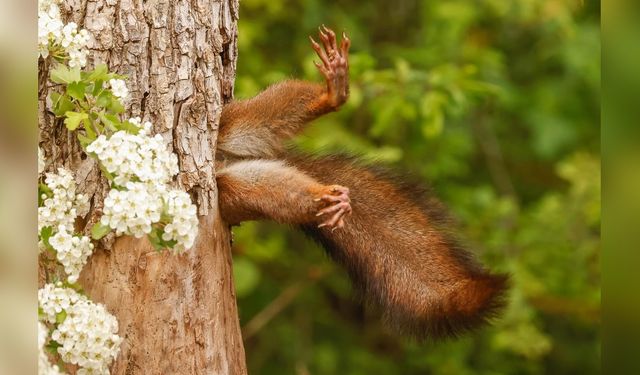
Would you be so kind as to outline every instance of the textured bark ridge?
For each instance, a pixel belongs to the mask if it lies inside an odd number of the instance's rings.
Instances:
[[[94,254],[82,275],[81,282],[94,300],[104,302],[110,311],[118,317],[121,336],[125,338],[119,355],[111,369],[113,374],[246,374],[245,360],[238,320],[231,270],[231,261],[227,246],[229,242],[228,232],[220,226],[221,222],[211,214],[201,219],[200,235],[194,248],[178,257],[167,252],[158,253],[149,247],[146,241],[133,238],[118,239],[110,252],[101,251]]]
[[[117,316],[120,326],[119,334],[125,338],[120,354],[112,367],[112,374],[245,374],[246,370],[233,284],[228,230],[218,219],[214,164],[217,132],[222,105],[232,98],[237,52],[238,0],[202,0],[180,1],[158,0],[64,0],[60,6],[68,21],[73,21],[92,34],[90,66],[104,62],[115,72],[127,75],[130,97],[126,104],[128,117],[138,116],[153,123],[155,132],[160,134],[179,157],[180,172],[176,184],[190,192],[197,203],[201,215],[199,237],[194,248],[179,256],[155,252],[146,239],[108,238],[90,259],[81,276],[80,282],[93,300],[104,303],[110,312]],[[79,191],[93,197],[92,206],[86,225],[88,229],[100,216],[101,202],[109,189],[94,161],[83,156],[75,138],[47,110],[47,96],[51,88],[46,81],[48,66],[40,63],[39,112],[40,144],[51,164],[48,171],[63,166],[73,170],[80,184]]]

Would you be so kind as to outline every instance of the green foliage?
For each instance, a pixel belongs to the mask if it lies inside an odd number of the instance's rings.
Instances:
[[[246,258],[238,258],[233,264],[233,269],[234,277],[236,281],[235,286],[237,294],[240,297],[246,296],[256,288],[260,280],[260,271],[253,262]]]
[[[45,226],[47,227],[42,228],[40,232],[40,238],[47,249],[50,250],[55,251],[51,245],[49,241],[53,233],[53,228],[49,226]]]
[[[174,247],[178,242],[174,240],[164,240],[162,237],[163,229],[156,225],[147,236],[150,242],[156,251],[161,251],[165,249],[170,249]]]
[[[56,314],[55,324],[62,324],[65,320],[67,316],[67,314],[66,310],[63,310]]]
[[[83,149],[87,151],[87,147],[100,136],[109,137],[120,130],[134,135],[140,133],[141,126],[129,120],[121,119],[124,108],[118,97],[124,93],[117,94],[104,83],[108,81],[113,85],[118,84],[118,80],[126,77],[109,72],[107,66],[103,64],[97,66],[91,71],[81,70],[77,68],[70,68],[58,62],[50,73],[49,77],[52,82],[59,84],[56,88],[61,91],[52,91],[49,96],[54,114],[62,118],[65,125],[68,130],[75,133]],[[160,221],[153,224],[152,231],[146,235],[150,242],[157,251],[176,248],[178,240],[165,240],[163,236],[166,224],[172,222],[173,218],[164,214]],[[99,240],[108,234],[112,228],[97,221],[91,229],[91,239]],[[121,190],[127,189],[115,183],[115,176],[107,170],[101,162],[99,167],[105,177],[110,183],[112,189]],[[52,193],[46,184],[40,183],[38,193],[39,205],[43,204],[46,197],[50,197]],[[53,251],[48,239],[52,236],[52,227],[44,227],[39,235],[45,246]],[[97,158],[95,153],[87,152],[89,156]]]
[[[101,222],[96,222],[98,223],[95,223],[91,230],[91,238],[95,240],[99,240],[109,233],[112,229],[107,225],[102,224]]]
[[[107,134],[121,130],[134,134],[139,131],[138,127],[127,121],[121,121],[118,115],[124,112],[124,107],[118,98],[104,84],[107,80],[124,78],[123,76],[108,72],[107,66],[103,64],[99,65],[92,71],[82,71],[78,68],[71,68],[58,63],[50,73],[50,81],[63,85],[64,93],[53,91],[50,95],[53,113],[59,117],[64,117],[64,123],[69,131],[82,130],[76,133],[81,145],[85,147],[101,134]]]
[[[382,329],[379,316],[362,308],[353,295],[344,271],[333,265],[318,247],[298,233],[271,223],[248,223],[235,230],[235,271],[242,325],[246,323],[292,285],[303,281],[306,286],[245,345],[251,374],[305,373],[322,374],[599,374],[600,266],[600,158],[599,154],[600,80],[599,3],[588,1],[520,1],[481,0],[367,2],[350,0],[338,4],[309,0],[285,3],[262,0],[248,0],[241,2],[237,97],[248,98],[269,84],[290,77],[321,80],[312,63],[314,56],[306,38],[322,23],[348,32],[353,41],[350,61],[351,97],[341,111],[320,119],[295,141],[297,146],[312,153],[347,150],[408,173],[432,187],[456,217],[462,237],[490,268],[513,275],[509,306],[493,326],[459,340],[442,343],[414,344]]]

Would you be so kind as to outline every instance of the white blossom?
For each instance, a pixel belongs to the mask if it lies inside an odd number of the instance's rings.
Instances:
[[[86,65],[88,52],[86,47],[90,39],[89,33],[83,29],[79,31],[76,23],[72,22],[65,25],[62,21],[59,7],[56,0],[39,0],[38,5],[38,40],[39,52],[42,57],[47,57],[50,49],[59,47],[65,50],[69,58],[69,67],[83,67]]]
[[[49,42],[55,40],[56,36],[60,36],[64,25],[61,19],[60,11],[56,1],[50,0],[38,0],[38,43],[40,55],[43,57],[47,57],[49,53]]]
[[[90,373],[109,374],[108,366],[117,355],[122,338],[117,335],[118,323],[115,317],[109,313],[102,304],[94,303],[82,295],[69,288],[64,288],[59,284],[47,284],[38,291],[39,306],[44,314],[44,319],[55,326],[50,338],[61,345],[57,350],[62,361],[80,366],[77,374],[86,374]],[[56,315],[61,313],[63,310],[65,314],[62,322],[56,322]]]
[[[135,118],[130,118],[128,121],[133,124],[137,125],[140,128],[139,135],[150,135],[151,133],[152,127],[152,123],[146,120],[143,124],[140,117],[133,117]]]
[[[163,184],[156,185],[138,182],[128,182],[125,190],[111,189],[105,199],[101,223],[110,227],[116,231],[116,235],[128,234],[140,238],[151,232],[152,228],[152,224],[157,223],[161,217],[163,206],[162,197],[166,188]]]
[[[59,41],[60,45],[66,50],[69,56],[69,67],[84,67],[86,64],[88,51],[86,47],[90,39],[89,34],[85,29],[78,31],[77,26],[74,22],[70,22],[63,27],[62,32],[62,37]]]
[[[38,208],[38,233],[44,228],[48,226],[54,228],[63,225],[68,228],[72,228],[76,217],[85,215],[88,209],[88,200],[85,196],[80,194],[76,195],[76,186],[75,181],[71,172],[63,168],[58,168],[58,173],[47,173],[45,180],[46,185],[53,194],[49,197],[45,197],[43,206]]]
[[[62,283],[58,282],[57,284],[47,283],[43,288],[38,290],[38,297],[39,307],[43,315],[44,322],[45,321],[52,324],[56,322],[56,315],[67,309],[73,304],[77,302],[79,298],[85,298],[71,289],[67,288],[62,288]]]
[[[89,207],[88,198],[84,195],[76,193],[76,184],[70,171],[59,167],[57,174],[48,173],[45,180],[47,187],[52,191],[52,196],[43,195],[44,199],[43,206],[38,208],[38,230],[40,234],[44,227],[50,227],[52,231],[48,242],[56,252],[56,258],[63,266],[68,276],[68,281],[73,283],[77,281],[80,271],[93,251],[94,246],[86,236],[78,236],[73,234],[74,222],[77,216],[83,216],[87,214]],[[45,248],[41,238],[38,245],[41,250]]]
[[[67,252],[71,249],[72,245],[72,235],[68,233],[67,228],[63,225],[58,226],[58,232],[49,239],[49,242],[56,251],[61,252]]]
[[[38,375],[59,375],[64,374],[59,370],[58,366],[50,363],[47,355],[44,350],[45,345],[48,340],[48,330],[46,326],[42,323],[38,322]]]
[[[124,190],[112,189],[105,199],[101,223],[115,230],[117,235],[128,234],[140,238],[152,231],[154,224],[161,222],[165,224],[162,234],[163,241],[176,241],[173,251],[180,252],[192,247],[198,232],[198,222],[196,206],[192,203],[189,195],[185,192],[178,190],[168,190],[166,185],[135,182],[128,182]]]
[[[171,190],[163,198],[165,202],[166,210],[166,215],[171,218],[171,222],[165,225],[162,239],[166,241],[176,240],[177,242],[173,249],[177,252],[183,251],[192,247],[198,232],[198,227],[197,208],[191,201],[190,196],[186,192],[178,190]]]
[[[87,147],[87,152],[95,154],[100,162],[110,174],[115,175],[115,183],[120,186],[124,186],[128,181],[134,181],[160,183],[168,183],[178,172],[177,156],[168,150],[162,136],[156,135],[152,137],[147,134],[145,128],[150,128],[150,124],[145,123],[139,134],[131,134],[124,131],[119,131],[108,137],[101,135]],[[139,124],[139,119],[131,119],[130,123]]]
[[[128,89],[124,80],[120,79],[111,79],[107,82],[111,88],[113,95],[121,99],[125,99],[127,98],[129,93]]]
[[[65,226],[61,225],[58,228],[57,233],[50,238],[49,242],[56,251],[56,258],[63,266],[68,277],[68,281],[72,283],[76,282],[83,267],[86,263],[88,258],[93,252],[94,246],[91,242],[89,237],[85,236],[75,236],[71,234]]]
[[[106,170],[113,175],[114,187],[105,198],[101,223],[116,231],[116,235],[133,235],[139,238],[151,233],[154,228],[159,228],[163,241],[174,242],[173,250],[180,252],[192,247],[198,230],[198,222],[196,209],[187,193],[177,190],[170,190],[167,185],[178,172],[177,156],[169,151],[161,135],[150,136],[152,125],[148,122],[142,123],[141,118],[131,118],[129,122],[139,127],[138,134],[132,134],[125,131],[118,131],[109,137],[101,135],[87,147],[87,152],[94,154]]]

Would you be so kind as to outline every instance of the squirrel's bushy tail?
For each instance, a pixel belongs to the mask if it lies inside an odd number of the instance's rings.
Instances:
[[[446,216],[439,202],[425,190],[402,181],[385,170],[366,166],[351,157],[335,156],[319,158],[288,156],[289,163],[325,184],[339,184],[349,188],[353,213],[345,220],[346,226],[332,233],[312,226],[302,226],[304,231],[324,246],[330,256],[345,267],[358,292],[367,303],[380,309],[386,321],[393,329],[420,339],[452,336],[484,324],[504,303],[504,295],[507,288],[507,276],[489,273],[473,259],[472,255],[461,247],[448,233]]]

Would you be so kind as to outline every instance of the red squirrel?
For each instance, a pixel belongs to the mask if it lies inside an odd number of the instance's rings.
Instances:
[[[218,151],[222,159],[217,177],[220,214],[231,226],[247,220],[266,219],[299,226],[303,231],[322,245],[330,256],[346,269],[358,293],[365,302],[381,311],[385,321],[392,329],[419,339],[453,336],[482,325],[502,307],[507,286],[507,275],[488,273],[449,233],[449,224],[439,202],[424,189],[403,182],[388,171],[343,156],[313,157],[294,154],[283,147],[283,142],[300,132],[307,123],[320,116],[338,109],[349,97],[348,56],[350,41],[344,32],[339,46],[334,32],[323,26],[319,33],[320,44],[310,37],[311,43],[321,62],[315,63],[325,80],[325,85],[296,80],[288,80],[270,87],[252,99],[235,101],[223,107],[218,138]]]

